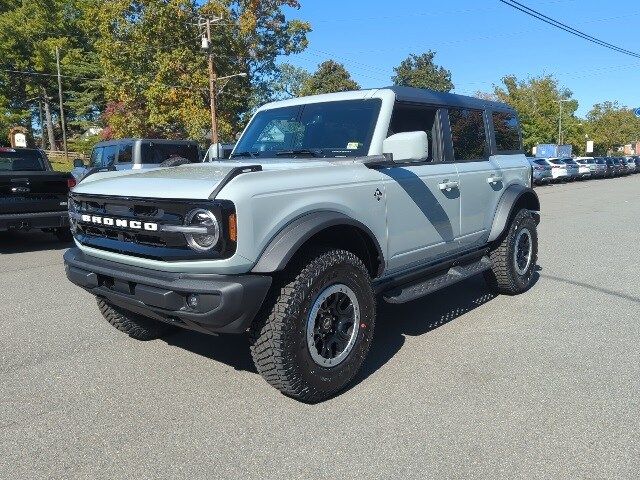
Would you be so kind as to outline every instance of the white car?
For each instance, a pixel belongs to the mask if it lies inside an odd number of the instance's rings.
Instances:
[[[574,160],[579,166],[579,174],[581,178],[594,177],[596,176],[597,169],[595,160],[591,157],[578,157]]]
[[[567,165],[558,158],[550,158],[545,160],[552,168],[552,181],[558,182],[570,179]]]

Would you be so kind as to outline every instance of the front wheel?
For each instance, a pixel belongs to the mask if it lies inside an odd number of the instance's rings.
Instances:
[[[284,394],[305,402],[318,402],[333,395],[345,387],[355,376],[367,355],[373,335],[375,320],[375,299],[368,272],[360,259],[350,252],[342,250],[326,250],[310,254],[284,273],[284,278],[280,280],[280,288],[276,287],[265,304],[263,310],[252,326],[250,334],[252,356],[257,369],[266,381]]]
[[[537,224],[530,210],[522,209],[514,217],[507,232],[490,253],[491,269],[485,272],[485,279],[488,285],[496,292],[512,295],[524,292],[532,285],[538,253],[538,243]]]

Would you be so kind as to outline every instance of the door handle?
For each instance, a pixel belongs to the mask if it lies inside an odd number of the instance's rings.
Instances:
[[[459,182],[455,181],[451,181],[445,180],[445,181],[441,183],[438,185],[441,191],[450,191],[459,187]]]
[[[503,177],[501,176],[491,176],[487,178],[487,182],[492,185],[495,184],[499,183],[503,181]]]

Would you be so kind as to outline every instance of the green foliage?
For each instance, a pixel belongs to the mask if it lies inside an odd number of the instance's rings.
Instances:
[[[80,131],[83,122],[97,117],[103,104],[102,87],[99,82],[87,83],[83,77],[89,73],[99,72],[97,58],[93,52],[95,37],[86,8],[93,0],[32,0],[12,3],[0,13],[0,63],[3,69],[52,74],[56,73],[55,47],[60,47],[63,76],[63,90],[67,93],[65,100],[69,104],[66,113],[72,135],[75,127]],[[28,74],[12,72],[0,72],[0,98],[4,99],[13,116],[9,121],[14,124],[19,124],[31,129],[32,121],[39,119],[38,100],[49,99],[54,118],[57,114],[57,79],[53,76]]]
[[[578,107],[578,101],[572,98],[572,92],[567,89],[561,89],[556,79],[549,75],[519,81],[515,76],[507,76],[502,79],[504,86],[496,86],[494,94],[497,98],[513,107],[518,112],[522,126],[523,142],[526,150],[530,151],[533,146],[544,143],[557,143],[558,139],[560,114],[562,101],[562,123],[563,143],[572,145],[575,153],[584,152],[585,148],[584,128],[580,119],[574,115]]]
[[[278,70],[276,75],[269,87],[272,100],[279,100],[297,97],[301,96],[306,82],[308,82],[311,76],[305,69],[297,67],[287,63],[284,63],[278,66]]]
[[[595,105],[587,115],[589,138],[594,140],[594,145],[595,153],[601,155],[605,155],[611,152],[616,147],[637,141],[640,137],[640,120],[634,114],[633,110],[625,107],[620,106],[617,102],[606,101]]]
[[[451,78],[451,72],[444,68],[435,64],[434,60],[436,53],[430,50],[420,55],[412,54],[400,63],[400,65],[394,68],[395,74],[392,78],[394,85],[429,89],[444,92],[450,92],[454,87]]]
[[[200,50],[200,30],[195,23],[199,15],[222,17],[221,21],[212,26],[213,52],[218,77],[247,72],[248,78],[238,77],[218,82],[218,126],[222,139],[230,140],[241,130],[247,114],[265,95],[269,82],[277,72],[275,60],[278,56],[299,52],[307,46],[306,34],[310,29],[307,23],[285,18],[281,7],[299,8],[298,2],[293,0],[232,0],[201,2],[193,0],[114,0],[95,8],[100,37],[98,50],[106,76],[107,97],[111,100],[104,115],[109,128],[105,134],[115,136],[154,136],[205,140],[210,130],[207,54]]]
[[[299,95],[312,95],[354,90],[360,89],[359,84],[352,79],[349,73],[343,65],[332,60],[327,60],[320,64],[315,72],[305,80],[299,91]]]

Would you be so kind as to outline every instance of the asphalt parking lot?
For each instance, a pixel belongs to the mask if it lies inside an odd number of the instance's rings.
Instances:
[[[538,188],[542,204],[538,279],[532,290],[518,297],[494,297],[477,277],[416,302],[400,306],[380,305],[374,348],[357,382],[342,394],[317,406],[297,403],[268,386],[253,369],[245,337],[211,337],[183,330],[159,341],[140,343],[120,334],[102,319],[91,296],[67,282],[61,256],[66,247],[45,234],[0,234],[0,478],[509,478],[637,478],[640,463],[640,175]]]

